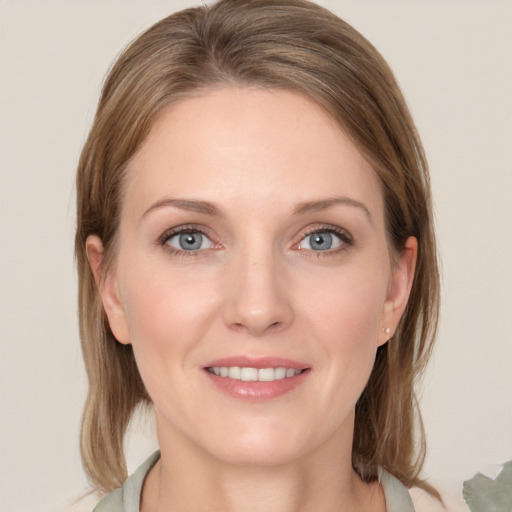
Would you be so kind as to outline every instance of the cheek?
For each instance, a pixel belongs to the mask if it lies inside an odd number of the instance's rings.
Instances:
[[[141,267],[132,266],[122,279],[124,284],[122,294],[130,330],[134,336],[133,342],[137,342],[139,337],[144,338],[147,342],[151,342],[151,337],[145,335],[153,332],[160,332],[167,337],[177,333],[183,334],[191,331],[198,326],[197,320],[212,302],[211,283],[199,278],[197,272],[170,272],[168,268],[158,265]]]
[[[357,268],[342,269],[322,280],[323,286],[308,286],[308,292],[304,291],[304,295],[309,294],[309,298],[305,304],[308,317],[314,322],[323,334],[322,339],[329,343],[360,346],[362,342],[376,341],[387,290],[388,275],[381,268],[361,265]]]
[[[341,271],[326,282],[323,293],[314,292],[308,306],[308,317],[315,331],[316,343],[321,346],[327,371],[319,373],[325,384],[325,389],[330,391],[322,398],[323,406],[328,407],[330,402],[335,403],[341,414],[354,406],[365,386],[372,370],[378,345],[378,338],[381,325],[381,317],[386,296],[388,276],[383,266],[362,265],[360,269],[354,267],[345,272]]]
[[[179,423],[181,418],[186,418],[194,407],[199,407],[200,393],[194,393],[195,386],[194,373],[198,369],[192,364],[198,359],[192,357],[199,349],[211,322],[212,296],[201,282],[191,277],[178,272],[171,273],[165,269],[157,266],[140,268],[134,265],[125,276],[123,292],[125,308],[134,354],[141,377],[150,396],[157,407],[173,412],[174,423]],[[177,399],[184,394],[186,400]],[[169,393],[169,388],[179,392]]]
[[[133,262],[124,276],[123,298],[131,341],[140,373],[150,394],[158,387],[157,379],[167,378],[180,372],[192,371],[190,366],[194,360],[190,355],[200,350],[201,341],[205,339],[217,315],[218,294],[219,286],[214,276],[208,276],[203,272],[185,270],[177,271],[158,264],[141,266]]]
[[[378,273],[371,275],[353,273],[332,281],[323,297],[319,294],[315,294],[315,300],[311,301],[309,309],[311,321],[314,325],[317,342],[321,347],[324,356],[319,375],[325,393],[318,394],[319,407],[332,411],[332,424],[341,424],[354,408],[367,383],[373,367],[377,350],[382,308],[385,299],[386,283]]]

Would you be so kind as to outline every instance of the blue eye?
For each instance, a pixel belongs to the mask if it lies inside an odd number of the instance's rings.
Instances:
[[[343,235],[334,233],[327,230],[313,232],[307,235],[302,239],[299,245],[299,249],[307,249],[315,251],[327,251],[339,248],[343,243],[347,243],[349,240],[343,240]]]
[[[165,243],[173,248],[185,251],[194,251],[212,248],[214,243],[205,235],[198,231],[188,231],[184,232],[178,233],[168,238]]]

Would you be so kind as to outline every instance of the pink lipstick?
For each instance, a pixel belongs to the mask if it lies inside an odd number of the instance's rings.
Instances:
[[[212,361],[204,367],[206,375],[219,390],[235,398],[257,401],[268,400],[282,395],[292,390],[301,384],[307,377],[311,368],[299,362],[277,357],[263,357],[236,356]]]

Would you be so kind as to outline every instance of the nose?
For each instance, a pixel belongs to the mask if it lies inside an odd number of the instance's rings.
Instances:
[[[275,333],[281,331],[290,325],[293,320],[294,314],[291,302],[291,292],[286,273],[270,249],[264,254],[253,251],[251,255],[240,256],[238,262],[233,262],[229,271],[230,276],[226,281],[226,287],[227,299],[224,310],[224,321],[228,327],[237,331],[244,332],[256,337],[260,337],[271,332]]]

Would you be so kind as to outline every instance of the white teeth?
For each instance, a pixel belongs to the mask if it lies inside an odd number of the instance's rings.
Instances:
[[[208,368],[209,371],[217,376],[224,377],[228,377],[236,380],[268,382],[292,377],[301,373],[301,370],[281,367],[273,368],[263,368],[259,369],[248,367],[216,367],[218,366]]]
[[[281,367],[279,367],[274,370],[275,377],[274,377],[277,381],[286,377],[286,368]]]
[[[241,374],[240,379],[243,381],[257,381],[258,379],[258,370],[254,368],[249,368],[243,367],[245,368],[241,368]]]
[[[271,368],[267,368],[263,369],[259,369],[258,372],[258,380],[260,381],[264,381],[266,382],[275,380],[275,370]]]
[[[241,378],[241,371],[239,367],[229,367],[228,371],[228,375],[230,378],[240,380]],[[215,372],[215,368],[214,366],[214,370]]]

